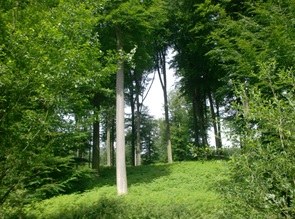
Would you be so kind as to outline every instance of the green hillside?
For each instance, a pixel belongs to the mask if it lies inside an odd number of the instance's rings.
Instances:
[[[219,161],[208,161],[204,162],[186,162],[171,164],[173,165],[161,164],[148,166],[132,167],[127,170],[128,174],[129,195],[120,197],[116,196],[115,177],[115,170],[111,168],[106,168],[102,170],[96,187],[86,192],[79,194],[64,195],[47,200],[26,208],[26,218],[94,218],[217,218],[222,210],[222,201],[216,190],[218,183],[224,176],[225,166],[225,162]]]

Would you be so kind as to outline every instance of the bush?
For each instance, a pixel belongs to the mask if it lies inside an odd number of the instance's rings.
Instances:
[[[295,89],[294,76],[291,70],[288,71],[276,69],[275,63],[267,63],[260,66],[261,70],[259,76],[259,86],[255,85],[239,89],[238,94],[241,98],[242,102],[241,106],[237,106],[238,112],[237,119],[240,125],[242,150],[240,155],[234,156],[230,163],[231,164],[230,179],[224,191],[229,204],[225,211],[227,216],[234,215],[238,218],[295,218],[295,205],[294,201],[295,191],[295,149],[294,145],[295,129],[294,123],[295,119],[295,113],[294,109],[295,103],[294,93]]]
[[[39,182],[40,178],[37,177],[26,185],[31,185],[29,186],[17,188],[15,192],[11,193],[9,197],[5,203],[0,207],[0,218],[17,218],[24,214],[24,206],[32,202],[38,202],[44,199],[63,194],[67,194],[77,192],[82,192],[91,187],[96,181],[97,174],[93,170],[83,166],[79,167],[75,167],[71,166],[64,165],[63,171],[63,175],[46,175],[46,180]],[[65,165],[65,162],[61,163]]]
[[[192,145],[191,144],[190,151],[194,159],[199,160],[212,160],[217,159],[229,160],[231,156],[240,151],[240,149],[238,148],[224,148],[216,149],[212,147],[196,147]]]

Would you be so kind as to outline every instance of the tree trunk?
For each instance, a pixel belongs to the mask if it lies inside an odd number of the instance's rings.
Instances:
[[[83,156],[83,149],[85,149],[80,146],[81,147],[77,148],[76,153],[76,157],[78,158],[82,158]],[[75,115],[76,131],[77,131],[79,132],[81,127],[80,126],[79,124],[80,120],[79,116],[76,114]],[[84,128],[83,128],[86,133],[87,131],[86,127],[85,126]],[[85,143],[86,144],[87,144],[86,140]],[[78,164],[75,165],[78,166]]]
[[[131,130],[132,134],[131,135],[131,165],[134,166],[136,165],[135,158],[135,153],[136,155],[135,148],[135,136],[136,132],[135,123],[135,106],[134,95],[133,84],[132,87],[130,90],[130,98],[131,116]]]
[[[171,137],[170,126],[169,116],[168,105],[167,95],[167,91],[165,88],[164,95],[164,99],[165,113],[166,133],[167,145],[167,149],[168,163],[172,163],[173,162],[172,153]],[[165,79],[166,81],[166,76]]]
[[[200,147],[200,142],[199,129],[197,111],[197,102],[195,97],[193,97],[193,111],[194,127],[194,137],[195,145],[196,147]]]
[[[207,110],[206,101],[206,97],[205,93],[202,93],[200,100],[200,114],[202,129],[201,127],[202,137],[202,141],[203,147],[207,147],[208,146],[208,142],[207,125],[208,127],[207,123],[208,119],[207,118]]]
[[[99,171],[99,163],[100,159],[99,158],[100,154],[99,147],[99,135],[100,135],[99,131],[100,125],[99,126],[99,121],[95,121],[93,125],[93,137],[92,160],[92,169]]]
[[[141,164],[141,138],[140,134],[141,116],[140,109],[139,94],[139,90],[140,90],[139,86],[140,86],[137,79],[136,80],[136,163],[135,161],[136,166],[140,166]]]
[[[219,132],[217,122],[218,124],[217,119],[217,118],[214,108],[214,104],[211,92],[208,92],[209,104],[210,106],[211,116],[213,124],[214,133],[215,143],[217,149],[220,148],[221,148],[219,137]]]
[[[216,102],[216,111],[217,123],[218,137],[219,143],[219,147],[222,148],[222,144],[221,129],[221,121],[219,107],[218,101],[214,101]]]
[[[111,166],[115,166],[115,150],[114,146],[115,138],[115,119],[113,116],[111,126],[111,143],[110,141],[111,145]]]
[[[157,69],[158,67],[158,73],[161,84],[163,90],[164,98],[165,120],[166,132],[166,136],[165,136],[167,144],[167,155],[168,163],[172,163],[173,161],[172,152],[171,137],[170,130],[169,111],[168,105],[167,88],[166,61],[166,55],[164,50],[158,53],[158,64]],[[161,72],[162,72],[163,78],[163,80],[161,76]]]
[[[196,125],[196,130],[198,134],[199,139],[198,140],[198,145],[196,146],[202,147],[206,147],[204,146],[208,145],[207,137],[206,118],[206,114],[205,116],[206,110],[206,99],[201,90],[199,89],[201,88],[196,88],[194,93],[195,97],[194,98],[195,103],[194,109],[195,107]]]
[[[121,56],[118,62],[118,71],[116,77],[116,151],[117,149],[116,158],[116,175],[117,191],[118,195],[122,195],[127,194],[127,181],[125,153],[125,132],[124,109],[124,65],[122,58]],[[120,29],[118,28],[116,31],[118,52],[122,54],[122,46]]]
[[[151,145],[152,147],[151,143],[152,145],[151,140],[151,136],[149,136],[147,145],[148,153],[148,159],[147,159],[150,164],[151,160],[151,155],[152,151],[150,150],[152,150]]]
[[[108,116],[106,124],[106,146],[107,162],[107,166],[111,166],[112,165],[111,158],[111,123],[109,117],[110,116]]]

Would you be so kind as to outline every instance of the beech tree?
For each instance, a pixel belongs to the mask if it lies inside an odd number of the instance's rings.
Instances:
[[[168,99],[170,108],[169,112],[171,116],[171,139],[173,147],[173,159],[179,161],[192,159],[191,147],[194,142],[192,141],[193,137],[193,122],[194,122],[193,118],[192,104],[186,100],[186,96],[181,93],[180,90],[175,89],[169,93]]]
[[[170,126],[169,113],[168,99],[167,88],[167,82],[166,63],[166,49],[159,51],[157,55],[157,68],[158,74],[163,92],[164,102],[165,124],[166,128],[165,135],[167,151],[167,157],[168,163],[172,163],[173,161],[172,153],[171,136]]]
[[[144,50],[147,37],[145,36],[150,36],[150,30],[155,27],[155,23],[159,23],[157,15],[160,15],[161,10],[157,9],[158,1],[148,1],[128,0],[120,2],[114,2],[104,1],[102,5],[98,10],[98,12],[100,23],[97,27],[98,32],[105,51],[110,50],[117,50],[118,54],[118,59],[117,88],[117,97],[119,97],[117,105],[121,107],[124,105],[124,69],[126,69],[125,65],[130,62],[136,50]],[[117,122],[117,141],[117,162],[125,162],[125,140],[123,136],[125,126]],[[117,179],[121,185],[117,185],[119,194],[123,194],[127,192],[126,187],[127,185],[125,164],[117,164],[117,175],[123,179]],[[124,123],[124,119],[120,117],[124,116],[123,111],[118,109],[116,119]],[[138,63],[134,62],[135,68]],[[119,150],[122,154],[118,154]],[[118,161],[118,156],[121,157]]]
[[[127,193],[127,182],[125,154],[125,120],[124,122],[125,115],[124,111],[125,107],[124,100],[124,66],[122,54],[123,50],[121,39],[121,30],[117,28],[116,32],[117,42],[117,48],[120,56],[118,62],[118,71],[116,75],[116,153],[116,164],[117,172],[116,170],[117,176],[116,178],[117,182],[117,190],[119,195]]]
[[[1,205],[12,203],[16,205],[35,199],[45,198],[62,193],[68,192],[72,189],[71,184],[77,180],[78,171],[72,163],[77,151],[87,138],[87,128],[93,121],[93,109],[91,101],[95,92],[101,89],[101,81],[107,78],[114,69],[113,62],[102,56],[97,37],[93,35],[93,27],[98,21],[93,15],[94,5],[89,1],[52,1],[48,2],[30,1],[7,1],[1,3],[1,34],[0,45],[1,49],[0,68],[0,86],[1,92],[0,103],[0,142],[1,146],[0,155],[0,176],[1,180],[0,187],[1,192],[0,201]],[[107,63],[103,68],[102,62]]]
[[[166,143],[167,159],[168,163],[172,163],[173,161],[172,151],[171,136],[168,101],[167,78],[167,74],[166,70],[167,66],[166,60],[167,56],[167,52],[171,43],[171,27],[171,20],[169,20],[168,10],[169,8],[169,3],[164,1],[158,1],[158,7],[162,9],[162,13],[158,23],[156,27],[153,31],[154,43],[153,41],[154,47],[155,70],[157,73],[159,78],[163,93],[164,104],[165,126],[165,130],[166,130],[164,134]]]
[[[294,217],[294,207],[291,202],[294,198],[294,165],[290,166],[294,159],[294,147],[289,147],[293,144],[294,122],[294,112],[293,108],[294,98],[294,60],[295,56],[294,49],[294,32],[294,0],[280,1],[243,1],[243,5],[238,1],[224,1],[221,6],[224,16],[209,36],[207,43],[211,46],[211,50],[207,53],[213,64],[217,65],[224,74],[224,79],[227,83],[223,86],[222,90],[232,94],[232,99],[227,96],[227,100],[235,117],[233,125],[234,129],[234,134],[238,134],[240,139],[241,155],[235,156],[230,166],[231,172],[228,184],[225,189],[229,204],[226,212],[230,215],[237,215],[237,217],[251,218],[260,217],[266,218],[273,217],[281,217],[290,218]]]

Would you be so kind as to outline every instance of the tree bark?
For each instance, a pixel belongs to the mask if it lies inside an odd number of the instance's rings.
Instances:
[[[218,135],[219,145],[221,149],[223,144],[222,144],[221,129],[221,122],[220,113],[218,101],[214,101],[216,102],[216,111],[217,125],[218,133],[217,133]]]
[[[116,177],[117,191],[118,195],[122,195],[127,194],[128,190],[127,189],[127,181],[125,153],[125,136],[124,105],[124,65],[122,58],[124,58],[120,57],[118,63],[118,71],[116,77],[116,134],[116,151],[117,149],[116,158]],[[122,46],[120,29],[118,28],[116,31],[118,52],[119,52],[121,57],[122,50]]]
[[[140,105],[139,98],[140,86],[138,81],[137,79],[135,80],[136,86],[136,163],[135,161],[136,166],[140,166],[141,164],[141,141],[140,130],[141,120]]]
[[[111,145],[111,166],[115,166],[115,150],[114,146],[115,138],[115,119],[113,116],[111,124],[111,143],[110,141]]]
[[[131,133],[132,131],[131,138],[131,165],[134,166],[136,165],[135,158],[135,153],[136,155],[135,148],[135,137],[136,133],[135,122],[135,106],[134,95],[133,84],[130,90],[130,98],[131,116]]]
[[[207,120],[208,122],[207,113],[206,98],[206,94],[203,92],[200,99],[200,114],[202,129],[201,127],[202,137],[202,141],[203,147],[207,147],[209,145],[208,142],[207,125],[208,127]]]
[[[106,146],[107,162],[107,166],[111,166],[112,165],[111,158],[111,125],[110,121],[109,116],[108,116],[106,124]]]
[[[164,50],[158,53],[158,64],[157,69],[158,67],[158,73],[161,84],[163,90],[164,98],[164,105],[165,115],[166,137],[165,135],[167,146],[167,155],[168,163],[173,163],[172,151],[171,138],[170,128],[169,113],[168,103],[167,90],[166,63],[166,55]],[[163,78],[163,80],[161,76],[161,72],[162,72]]]
[[[100,159],[99,158],[100,154],[99,147],[99,127],[100,129],[99,121],[95,121],[93,124],[93,137],[92,160],[92,169],[99,171],[99,163]]]
[[[207,137],[208,138],[207,134],[206,121],[206,114],[205,116],[206,110],[206,99],[204,94],[203,96],[203,93],[200,88],[195,88],[194,95],[194,106],[196,121],[196,130],[199,140],[198,138],[198,142],[197,146],[200,147],[204,147],[209,144],[208,143]]]
[[[211,92],[209,90],[208,95],[210,108],[212,121],[213,123],[214,134],[216,149],[221,148],[219,136],[218,132],[219,134],[218,125],[217,116],[214,109],[214,104]]]
[[[195,145],[196,147],[200,147],[200,140],[198,120],[197,111],[197,102],[195,97],[192,98],[193,106],[193,111],[194,127],[194,137]]]

